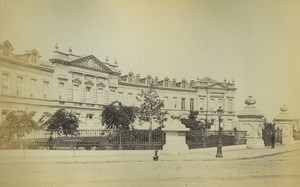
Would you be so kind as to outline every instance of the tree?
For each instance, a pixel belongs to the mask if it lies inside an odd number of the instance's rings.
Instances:
[[[31,118],[35,115],[35,112],[17,111],[13,111],[7,114],[5,121],[2,122],[0,129],[0,136],[2,140],[6,141],[10,141],[16,136],[19,141],[20,137],[22,139],[25,134],[26,133],[30,133],[31,131],[39,129],[39,127],[35,121]]]
[[[164,105],[163,101],[159,98],[159,96],[152,86],[149,90],[142,90],[140,94],[136,97],[139,102],[141,102],[141,104],[138,110],[138,117],[141,122],[149,122],[150,126],[149,129],[152,130],[152,125],[153,121],[157,122],[161,127],[166,119],[165,114],[166,116],[167,112],[168,111],[164,111],[161,109],[165,106]]]
[[[195,111],[191,110],[187,118],[181,118],[180,120],[182,123],[183,124],[188,128],[190,128],[190,130],[200,130],[202,131],[204,127],[204,123],[200,122],[202,121],[197,120],[197,117],[199,112],[197,111]]]
[[[44,126],[46,127],[46,131],[50,131],[52,135],[53,133],[54,132],[60,135],[61,134],[66,135],[64,136],[73,135],[71,136],[75,135],[79,126],[79,121],[78,117],[70,112],[69,112],[62,108],[62,109],[57,110],[53,115],[49,114],[49,119],[44,122],[43,125]]]
[[[200,132],[202,137],[203,137],[203,146],[206,147],[206,130],[211,128],[211,125],[213,125],[214,120],[208,120],[207,117],[203,119],[204,118],[198,119],[197,120],[199,112],[191,110],[187,118],[181,118],[180,120],[182,123],[183,124],[192,131],[196,131]]]
[[[149,129],[149,144],[151,143],[152,131],[152,125],[153,121],[158,123],[162,128],[163,124],[163,123],[166,119],[165,115],[167,114],[167,111],[162,111],[163,106],[164,108],[164,104],[163,102],[159,97],[157,93],[152,86],[151,86],[149,90],[142,90],[140,94],[136,97],[139,102],[141,102],[141,104],[138,110],[137,114],[140,121],[141,122],[147,122],[150,124]]]
[[[104,107],[102,114],[102,118],[101,121],[104,126],[109,130],[114,129],[123,130],[121,129],[128,130],[130,129],[130,125],[134,123],[136,118],[136,108],[132,106],[126,106],[121,103],[121,102],[116,101]]]

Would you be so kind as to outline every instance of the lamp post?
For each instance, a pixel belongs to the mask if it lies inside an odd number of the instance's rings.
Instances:
[[[223,157],[222,150],[222,134],[221,123],[222,119],[221,118],[223,114],[224,111],[223,111],[220,106],[218,110],[217,109],[217,114],[219,118],[219,123],[218,138],[217,152],[216,156],[217,158],[221,158]]]
[[[122,125],[119,125],[119,131],[120,135],[119,133],[120,137],[119,136],[120,140],[119,145],[119,150],[122,150],[122,134],[121,136],[122,130]]]

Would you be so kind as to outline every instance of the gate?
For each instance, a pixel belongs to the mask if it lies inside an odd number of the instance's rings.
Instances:
[[[279,128],[279,126],[276,130],[274,127],[274,124],[273,126],[269,126],[263,129],[263,137],[262,137],[264,141],[265,146],[271,146],[271,140],[272,136],[274,133],[275,131],[275,143],[283,144],[282,143],[282,129]]]
[[[275,143],[278,143],[282,144],[282,129],[281,129],[278,127],[275,132]]]

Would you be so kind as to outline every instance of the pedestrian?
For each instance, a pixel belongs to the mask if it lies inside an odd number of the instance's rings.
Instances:
[[[275,147],[275,135],[274,131],[271,131],[271,148],[274,149]]]
[[[53,150],[54,144],[54,142],[51,134],[48,140],[49,149],[52,150]]]

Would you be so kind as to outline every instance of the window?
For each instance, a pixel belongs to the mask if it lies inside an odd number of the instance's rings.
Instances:
[[[204,98],[200,98],[200,110],[204,110]]]
[[[30,82],[30,97],[35,97],[36,91],[36,80],[35,79],[31,79]]]
[[[3,55],[6,57],[10,56],[9,55],[9,45],[4,45],[4,49],[2,50],[4,50]]]
[[[16,92],[17,96],[22,96],[23,86],[23,78],[21,77],[17,77],[17,88]]]
[[[128,82],[133,82],[133,75],[131,73],[128,77]]]
[[[182,88],[186,88],[186,82],[184,80],[182,83]]]
[[[185,107],[185,98],[181,98],[181,109],[183,109],[184,111]]]
[[[47,98],[48,89],[49,83],[50,82],[44,81],[43,84],[43,93],[44,93],[43,97],[46,98]]]
[[[228,103],[228,109],[229,111],[233,111],[233,105],[232,100],[229,100]]]
[[[80,96],[79,85],[75,84],[77,85],[73,85],[73,101],[80,102]]]
[[[89,86],[86,87],[86,92],[84,96],[85,98],[85,102],[92,102],[93,100],[93,95],[91,89],[91,87]]]
[[[220,99],[218,101],[218,109],[219,107],[223,108],[223,101],[224,100]]]
[[[6,117],[9,112],[9,111],[5,109],[6,110],[2,110],[2,121],[0,121],[0,123],[4,121],[5,121]]]
[[[37,61],[37,54],[36,53],[32,53],[32,63],[34,63],[34,65]]]
[[[175,97],[173,97],[173,104],[174,108],[177,108],[177,98]]]
[[[1,93],[4,94],[8,94],[8,83],[9,75],[7,74],[2,74],[1,77]]]
[[[167,87],[169,87],[169,80],[167,78],[164,82],[164,86]]]
[[[213,97],[210,101],[211,101],[210,104],[210,109],[209,107],[210,111],[214,111],[215,107],[215,101]]]
[[[65,86],[63,82],[59,82],[59,100],[63,100],[64,98],[64,86]]]
[[[147,77],[146,82],[147,85],[150,85],[151,83],[151,78],[149,77]]]
[[[95,114],[91,113],[87,113],[86,116],[86,118],[90,120],[93,119],[93,115]]]
[[[168,99],[169,101],[168,97],[165,96],[163,102],[164,100],[164,108],[168,108],[169,107],[169,103]]]
[[[191,98],[190,101],[190,110],[194,110],[194,98]]]

